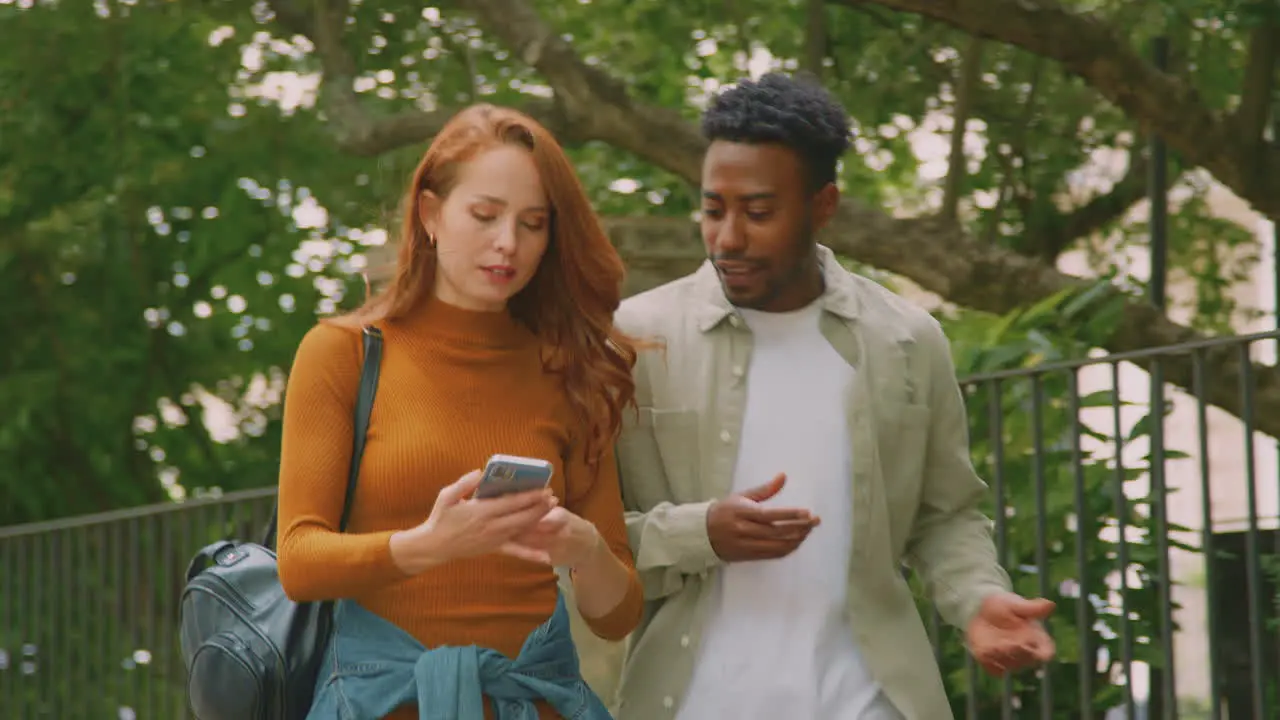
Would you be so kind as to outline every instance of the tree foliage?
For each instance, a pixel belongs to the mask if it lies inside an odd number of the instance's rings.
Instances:
[[[269,483],[274,475],[279,381],[299,337],[321,313],[358,295],[368,246],[382,242],[402,183],[431,133],[458,107],[480,100],[524,107],[564,138],[599,209],[610,215],[689,217],[701,146],[692,123],[707,92],[749,70],[815,68],[845,103],[858,129],[857,150],[841,171],[848,204],[830,243],[856,261],[903,276],[963,306],[1000,314],[1078,285],[1051,264],[1066,251],[1084,249],[1121,291],[1142,289],[1122,251],[1146,241],[1143,225],[1124,214],[1145,192],[1144,133],[1165,127],[1059,41],[1064,30],[1031,31],[1016,22],[1028,12],[1061,19],[1101,54],[1097,62],[1149,71],[1138,49],[1161,31],[1173,38],[1173,81],[1198,90],[1186,103],[1237,116],[1258,100],[1244,92],[1275,19],[1241,3],[1106,4],[1075,8],[1040,1],[1004,18],[971,4],[857,3],[666,3],[648,0],[577,3],[465,0],[429,7],[402,2],[101,1],[94,3],[5,3],[0,15],[10,41],[0,53],[0,262],[3,332],[0,455],[6,458],[4,523],[152,501],[170,495]],[[1244,312],[1227,292],[1257,255],[1250,235],[1204,211],[1202,182],[1188,175],[1170,228],[1174,273],[1195,279],[1195,327],[1180,327],[1137,299],[1121,304],[1115,332],[1096,341],[1109,348],[1225,330]],[[1081,189],[1098,155],[1127,156],[1128,169]],[[1280,406],[1280,388],[1269,368],[1258,368],[1260,408]],[[1223,389],[1214,400],[1231,408],[1238,365],[1217,357]],[[946,161],[955,115],[965,118],[959,164]],[[1170,139],[1177,178],[1193,155]],[[1258,195],[1234,174],[1219,178],[1246,198]],[[1255,137],[1255,157],[1270,158],[1273,145]]]
[[[397,0],[104,0],[65,2],[0,2],[0,364],[0,525],[271,484],[279,440],[279,391],[295,346],[317,315],[354,302],[395,214],[398,192],[427,141],[455,109],[478,100],[521,107],[563,138],[599,211],[615,218],[614,237],[648,284],[687,268],[699,251],[687,227],[703,145],[694,123],[707,93],[751,70],[809,68],[841,98],[857,127],[856,150],[840,173],[847,201],[827,242],[867,273],[906,279],[967,311],[949,321],[963,372],[1012,366],[1098,347],[1125,350],[1225,333],[1256,308],[1239,305],[1232,291],[1258,260],[1255,238],[1205,209],[1210,176],[1274,219],[1280,212],[1280,145],[1266,134],[1280,37],[1273,5],[1252,1],[852,0],[665,2],[658,0],[454,0],[430,6]],[[1148,242],[1148,227],[1130,212],[1147,190],[1146,144],[1155,133],[1168,141],[1176,193],[1169,240],[1172,275],[1189,280],[1194,320],[1184,326],[1142,300],[1142,271],[1125,258]],[[1007,476],[1020,478],[1011,502],[1033,505],[1028,427],[1007,426]],[[1239,358],[1210,353],[1210,399],[1229,411],[1239,411]],[[1280,373],[1256,366],[1258,427],[1280,432]],[[1074,513],[1059,466],[1049,466],[1049,518],[1060,527]],[[976,457],[990,459],[985,395],[971,397]],[[1009,526],[1011,561],[1027,564],[1034,531],[1024,517]],[[1045,428],[1064,430],[1063,385],[1046,382]],[[1090,277],[1069,276],[1056,263],[1073,251],[1090,259]],[[1162,34],[1171,40],[1168,72],[1149,60],[1149,43]],[[1051,553],[1054,584],[1070,574],[1067,549]],[[1104,548],[1086,573],[1096,588],[1112,560]],[[1103,492],[1102,460],[1088,462],[1089,495]],[[1187,387],[1190,369],[1170,362],[1166,378]],[[1038,304],[1049,310],[1032,321],[1017,309]],[[1149,600],[1135,622],[1154,622]]]

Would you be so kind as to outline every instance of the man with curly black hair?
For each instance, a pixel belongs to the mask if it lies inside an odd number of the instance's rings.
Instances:
[[[997,561],[988,520],[977,508],[987,488],[974,471],[968,455],[967,418],[944,333],[930,314],[847,270],[814,237],[838,211],[838,163],[851,144],[845,110],[817,83],[771,74],[741,83],[714,98],[701,123],[710,144],[703,163],[701,227],[709,261],[694,274],[625,301],[616,320],[631,336],[661,340],[663,349],[642,353],[635,370],[639,413],[630,414],[616,445],[631,542],[646,591],[646,618],[631,639],[617,707],[620,720],[944,720],[952,715],[925,629],[899,568],[911,565],[946,621],[963,628],[978,663],[999,674],[1047,662],[1055,648],[1041,625],[1054,603],[1018,597]]]

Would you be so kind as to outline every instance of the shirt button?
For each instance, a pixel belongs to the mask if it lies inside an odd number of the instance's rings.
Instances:
[[[685,635],[680,638],[680,643],[681,647],[686,648],[690,645],[690,639],[688,635]]]
[[[744,370],[742,366],[739,365],[732,368],[732,373],[734,377],[739,378],[743,377],[744,373]]]
[[[670,696],[666,696],[663,700],[663,706],[667,709],[673,708],[674,704],[674,698]]]
[[[739,316],[735,314],[730,315],[729,321],[732,326],[736,328],[741,326],[742,322]]]
[[[732,437],[728,430],[723,430],[720,434],[720,438],[723,442],[727,443],[731,441]]]

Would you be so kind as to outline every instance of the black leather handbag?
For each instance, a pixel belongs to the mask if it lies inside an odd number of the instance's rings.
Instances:
[[[190,563],[179,608],[181,651],[188,675],[187,689],[190,706],[197,720],[303,720],[310,709],[319,672],[332,632],[332,602],[295,603],[286,596],[279,580],[275,551],[278,505],[269,521],[262,544],[229,540],[219,541],[202,548]],[[382,345],[381,331],[368,326],[363,333],[364,356],[355,411],[353,449],[339,529],[346,531],[378,382]]]

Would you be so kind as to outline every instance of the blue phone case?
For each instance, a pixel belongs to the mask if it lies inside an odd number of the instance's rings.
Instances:
[[[475,497],[480,498],[494,497],[511,493],[539,489],[548,486],[553,473],[553,467],[550,462],[533,458],[507,455],[494,455],[487,462],[482,480],[475,492]]]

